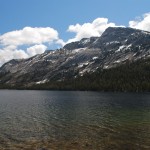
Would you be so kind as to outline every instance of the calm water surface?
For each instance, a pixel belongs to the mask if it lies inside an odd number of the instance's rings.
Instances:
[[[1,90],[0,93],[0,150],[51,150],[150,150],[150,93],[142,93],[138,94],[130,93],[111,93],[93,92],[47,91],[29,91]]]

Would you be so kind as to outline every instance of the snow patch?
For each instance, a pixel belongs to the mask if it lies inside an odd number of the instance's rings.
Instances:
[[[122,60],[118,60],[113,63],[120,63],[121,61]]]
[[[44,56],[43,55],[43,59],[44,59],[52,54],[54,52],[50,52]]]
[[[87,62],[85,63],[80,63],[78,67],[79,68],[83,68],[81,67],[86,66],[90,64]]]
[[[99,58],[98,57],[94,57],[91,59],[95,60]]]
[[[83,70],[79,72],[80,76],[81,76],[85,73],[87,72],[88,74],[91,70],[86,68],[86,69]]]
[[[126,47],[129,48],[133,45],[131,44]]]
[[[9,63],[7,64],[11,66],[12,64],[13,63]]]
[[[121,43],[118,41],[113,41],[111,42],[107,42],[106,45],[115,44]]]
[[[106,65],[102,68],[106,69],[110,66]]]
[[[145,31],[141,31],[142,33],[150,35],[150,32]]]
[[[48,62],[55,63],[56,61],[55,60],[51,60],[47,59],[46,61]]]
[[[44,80],[36,82],[36,84],[42,84],[48,81],[47,80],[47,79]]]
[[[121,45],[117,51],[116,49],[116,52],[120,52],[120,51],[127,46],[123,45],[122,46]]]
[[[93,44],[97,43],[97,42],[99,39],[100,38],[96,39],[93,43]]]
[[[84,48],[80,48],[78,49],[72,50],[73,55],[74,54],[80,52],[78,51],[82,51],[86,49]]]
[[[90,39],[86,39],[80,42],[83,44],[86,44],[90,42]]]

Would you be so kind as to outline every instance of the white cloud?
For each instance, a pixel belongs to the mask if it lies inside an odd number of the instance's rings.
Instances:
[[[9,52],[12,53],[12,58],[10,59],[15,59],[13,58],[17,59],[24,58],[28,58],[28,56],[25,52],[24,50],[16,50]]]
[[[28,57],[28,55],[26,54],[24,50],[15,50],[9,49],[7,46],[6,49],[1,49],[0,52],[0,67],[2,65],[6,62],[12,59],[29,58]]]
[[[65,42],[61,39],[60,39],[56,41],[56,44],[63,46],[65,45]]]
[[[18,30],[6,33],[1,36],[0,35],[0,40],[1,44],[6,45],[13,45],[18,46],[28,44],[28,45],[35,44],[40,44],[48,42],[49,43],[53,42],[59,39],[58,36],[58,32],[52,28],[48,27],[44,28],[39,28],[35,27],[35,28],[30,27],[26,27],[21,30]]]
[[[21,30],[12,31],[4,34],[2,35],[0,35],[0,48],[1,46],[0,53],[0,66],[4,63],[12,59],[16,59],[27,58],[35,55],[43,53],[47,48],[48,47],[44,45],[54,45],[63,46],[64,44],[64,43],[62,39],[59,39],[58,32],[52,28],[48,27],[43,28],[41,27],[37,28],[39,27],[31,28],[33,27],[26,27]],[[25,49],[20,49],[17,47],[28,47]]]
[[[107,18],[99,18],[95,19],[92,23],[85,23],[81,25],[79,24],[74,25],[70,25],[67,31],[69,32],[73,32],[76,33],[76,34],[74,38],[68,40],[67,43],[73,42],[74,41],[78,41],[82,39],[83,38],[88,38],[94,36],[99,36],[104,32],[106,28],[110,27],[114,27],[116,26],[115,23],[109,23]]]
[[[144,17],[133,21],[130,21],[129,23],[129,27],[143,30],[148,31],[150,31],[150,13],[147,13],[142,16]]]
[[[42,45],[35,45],[31,47],[27,48],[27,52],[29,56],[33,56],[37,54],[41,54],[48,48],[46,46],[41,44]]]
[[[8,32],[2,35],[0,35],[0,66],[6,62],[12,59],[28,58],[34,55],[43,53],[48,47],[46,46],[50,45],[52,46],[54,45],[58,48],[65,45],[65,43],[61,38],[60,40],[58,32],[54,29],[49,27],[34,27],[36,28],[30,27],[24,27],[23,29],[14,31]],[[67,31],[75,33],[75,38],[74,36],[71,40],[70,38],[66,43],[68,43],[81,40],[83,38],[88,38],[94,36],[100,36],[104,32],[106,28],[111,27],[118,27],[115,23],[109,22],[107,18],[97,18],[92,22],[81,24],[71,25],[69,26]],[[129,27],[130,27],[143,30],[150,31],[150,13],[145,13],[142,18],[135,20],[130,21],[129,23]]]

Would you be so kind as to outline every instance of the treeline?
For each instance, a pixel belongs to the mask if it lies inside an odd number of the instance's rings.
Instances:
[[[146,91],[150,91],[150,59],[145,59],[147,60],[139,60],[135,62],[129,62],[115,68],[100,70],[95,71],[97,72],[91,73],[87,73],[83,76],[79,76],[75,79],[67,79],[63,81],[60,82],[56,81],[51,81],[48,83],[35,85],[26,88],[21,86],[22,85],[10,88],[22,89],[49,90],[82,90],[103,91],[124,91],[122,92],[130,91],[139,92]]]
[[[30,88],[33,89],[41,89],[60,90],[83,90],[112,91],[124,91],[122,92],[129,91],[134,91],[138,92],[143,91],[150,91],[150,59],[145,59],[147,60],[139,60],[135,62],[129,62],[123,65],[114,68],[102,70],[98,70],[95,72],[90,74],[88,73],[83,76],[80,76],[75,79],[69,79],[62,82],[55,82],[51,81],[51,82],[45,84],[35,85]]]

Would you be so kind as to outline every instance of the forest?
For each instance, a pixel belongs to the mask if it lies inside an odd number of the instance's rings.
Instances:
[[[142,59],[135,62],[128,62],[115,68],[107,69],[100,69],[93,73],[87,73],[83,76],[79,76],[75,79],[67,79],[63,81],[59,82],[50,81],[49,83],[37,85],[30,87],[32,89],[39,89],[58,90],[83,90],[102,91],[124,91],[122,92],[131,91],[139,92],[144,91],[150,91],[150,59],[142,60]]]
[[[109,69],[99,69],[93,73],[86,73],[82,76],[78,76],[75,78],[69,78],[62,81],[50,81],[44,84],[35,84],[31,86],[27,87],[20,85],[13,86],[7,85],[0,85],[1,90],[2,89],[20,89],[41,90],[79,90],[84,91],[88,90],[93,91],[110,91],[131,92],[144,92],[142,91],[149,92],[150,90],[150,59],[140,59],[140,60],[133,62],[128,62],[117,67]]]

